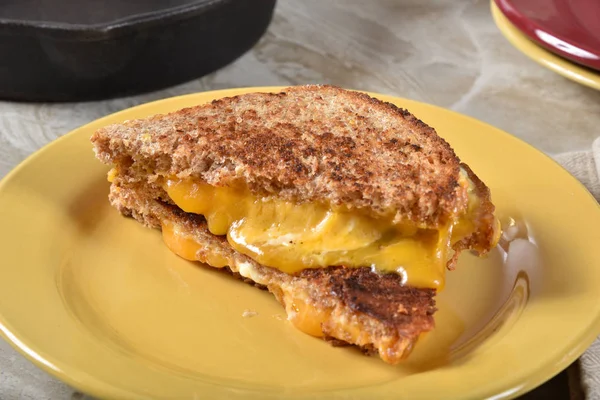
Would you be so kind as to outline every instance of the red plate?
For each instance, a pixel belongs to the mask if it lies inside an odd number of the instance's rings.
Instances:
[[[498,7],[512,23],[531,39],[545,48],[557,54],[575,62],[594,69],[600,70],[600,0],[495,0]]]

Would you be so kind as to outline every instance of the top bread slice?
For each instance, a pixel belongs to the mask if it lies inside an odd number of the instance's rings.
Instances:
[[[132,180],[138,175],[150,178],[161,176],[199,179],[216,186],[243,185],[259,196],[275,196],[300,203],[315,202],[359,210],[377,218],[390,218],[397,222],[410,222],[422,227],[438,227],[454,215],[465,211],[468,205],[465,189],[458,184],[461,164],[449,144],[437,135],[435,130],[404,110],[361,93],[330,86],[309,85],[288,88],[280,93],[253,93],[216,100],[210,103],[144,119],[126,121],[99,129],[92,138],[98,158],[108,164],[126,165]],[[487,188],[481,184],[480,190],[486,198]]]

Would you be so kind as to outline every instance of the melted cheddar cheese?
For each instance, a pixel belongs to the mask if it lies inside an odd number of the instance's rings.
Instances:
[[[170,250],[179,256],[187,260],[194,261],[199,261],[198,253],[202,250],[202,246],[193,239],[194,238],[184,236],[179,230],[177,226],[169,222],[162,222],[162,233],[164,242]],[[230,261],[226,258],[214,252],[208,251],[203,253],[205,257],[201,260],[217,268],[222,268],[229,265]]]
[[[323,337],[322,324],[329,320],[331,311],[325,308],[320,308],[314,307],[299,299],[294,299],[285,305],[289,304],[287,312],[288,318],[296,328],[307,334],[317,337]]]
[[[227,187],[216,187],[205,183],[174,179],[166,181],[164,186],[172,201],[185,212],[204,215],[210,232],[216,235],[226,235],[229,243],[237,251],[250,257],[259,263],[291,274],[307,268],[322,268],[330,266],[361,267],[367,266],[381,272],[394,272],[402,275],[404,283],[416,287],[443,288],[446,263],[451,256],[451,244],[470,233],[472,229],[467,218],[458,219],[439,229],[419,229],[411,225],[394,224],[389,220],[376,219],[359,213],[332,209],[326,205],[309,203],[301,204],[270,198],[260,198],[243,189]],[[200,248],[192,239],[179,238],[172,225],[163,226],[164,239],[170,249],[184,258],[194,260]],[[206,260],[209,264],[219,267],[226,265],[227,260]],[[453,234],[454,228],[458,234]]]

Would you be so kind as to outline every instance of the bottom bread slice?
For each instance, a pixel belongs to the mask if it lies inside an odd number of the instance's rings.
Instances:
[[[401,278],[395,274],[379,274],[368,268],[354,268],[334,267],[304,270],[296,275],[290,275],[273,268],[260,265],[252,259],[232,249],[225,237],[210,234],[203,216],[187,213],[167,202],[159,192],[141,184],[129,185],[115,182],[111,186],[109,198],[112,205],[126,216],[131,216],[148,227],[160,229],[165,224],[176,227],[178,234],[185,240],[193,240],[199,247],[195,254],[196,260],[209,265],[214,258],[225,259],[230,270],[245,280],[268,289],[284,307],[289,321],[306,333],[329,340],[333,345],[346,344],[358,346],[366,353],[377,354],[387,363],[396,364],[408,355],[421,334],[434,328],[435,289],[418,289],[402,285]]]

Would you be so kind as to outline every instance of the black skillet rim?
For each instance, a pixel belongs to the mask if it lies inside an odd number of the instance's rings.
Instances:
[[[128,33],[160,24],[166,24],[193,17],[225,3],[230,3],[235,0],[197,0],[186,4],[159,10],[136,14],[104,23],[94,24],[77,24],[62,22],[58,22],[8,19],[0,17],[0,33],[35,35],[43,34],[57,39],[82,40],[104,40],[128,34]]]

